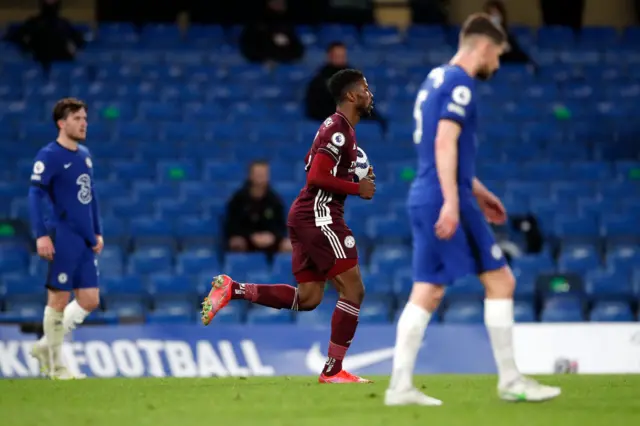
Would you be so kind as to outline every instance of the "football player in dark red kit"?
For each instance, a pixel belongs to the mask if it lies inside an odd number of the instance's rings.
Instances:
[[[212,282],[212,289],[203,304],[202,321],[207,326],[219,310],[225,307],[231,299],[242,299],[268,307],[298,311],[314,310],[322,302],[325,280],[331,280],[339,293],[339,298],[331,320],[331,336],[326,364],[319,378],[319,383],[371,383],[342,369],[342,362],[355,334],[360,308],[365,292],[358,264],[358,256],[355,239],[344,221],[344,203],[348,194],[371,200],[375,192],[374,176],[371,168],[367,178],[354,182],[357,148],[354,126],[373,110],[373,96],[362,73],[358,70],[346,69],[337,73],[329,80],[328,87],[337,104],[336,113],[326,119],[319,129],[306,159],[307,183],[291,206],[288,218],[289,235],[293,246],[292,271],[298,284],[297,288],[283,284],[259,284],[239,283],[226,275],[216,276]]]

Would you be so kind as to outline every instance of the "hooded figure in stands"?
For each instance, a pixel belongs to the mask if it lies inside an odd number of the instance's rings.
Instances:
[[[40,14],[30,18],[20,26],[9,30],[6,39],[19,46],[21,50],[32,55],[34,59],[42,64],[45,70],[49,69],[52,62],[59,61],[69,61],[73,59],[78,49],[85,45],[82,34],[72,26],[68,20],[60,17],[61,0],[39,0],[40,6]]]

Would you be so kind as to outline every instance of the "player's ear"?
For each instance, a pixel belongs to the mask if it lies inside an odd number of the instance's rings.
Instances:
[[[356,96],[355,92],[352,90],[350,90],[345,93],[345,99],[350,102],[355,103],[357,99]]]

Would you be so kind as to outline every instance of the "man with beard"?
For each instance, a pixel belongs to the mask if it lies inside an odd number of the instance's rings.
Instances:
[[[259,284],[239,283],[226,275],[216,276],[212,282],[212,289],[203,304],[202,321],[207,326],[219,310],[225,307],[231,299],[242,299],[271,308],[298,311],[309,311],[315,309],[323,299],[325,281],[331,279],[340,296],[333,314],[327,360],[319,379],[319,383],[371,383],[342,369],[342,362],[355,334],[360,308],[365,292],[360,272],[355,238],[344,220],[344,203],[348,194],[371,200],[375,191],[374,176],[371,168],[367,178],[354,182],[357,148],[354,128],[363,116],[369,115],[373,108],[373,96],[362,73],[356,70],[346,69],[335,74],[329,81],[329,89],[338,106],[334,114],[327,118],[321,126],[305,159],[307,178],[306,184],[290,208],[287,225],[292,246],[292,271],[298,284],[297,288],[282,284]]]
[[[77,378],[62,363],[61,348],[65,334],[76,328],[99,304],[98,276],[96,255],[102,251],[104,245],[99,210],[93,184],[93,163],[88,149],[79,143],[85,141],[87,129],[87,107],[82,101],[71,98],[59,100],[53,109],[53,120],[58,130],[58,137],[40,150],[36,156],[31,177],[31,186],[29,192],[29,204],[32,230],[36,239],[38,255],[50,264],[45,285],[48,291],[48,299],[43,321],[44,337],[34,345],[31,354],[39,361],[41,370],[53,379],[63,380]],[[52,214],[47,218],[42,201],[46,201],[51,206]],[[76,298],[69,304],[72,290]]]
[[[542,385],[522,375],[515,364],[512,338],[514,277],[487,223],[504,223],[507,217],[503,204],[475,176],[477,109],[474,91],[475,80],[488,80],[499,67],[499,57],[504,52],[507,38],[502,28],[492,22],[491,17],[485,14],[474,14],[465,21],[460,34],[458,51],[449,64],[432,69],[418,92],[414,110],[415,127],[414,138],[418,159],[418,172],[409,192],[408,207],[413,237],[413,288],[410,298],[399,319],[392,377],[385,398],[385,405],[441,405],[442,401],[426,396],[412,385],[412,377],[416,359],[429,320],[443,298],[446,286],[467,275],[477,274],[486,291],[484,306],[485,323],[493,351],[498,373],[498,394],[501,399],[511,401],[542,401],[558,397],[561,389]]]

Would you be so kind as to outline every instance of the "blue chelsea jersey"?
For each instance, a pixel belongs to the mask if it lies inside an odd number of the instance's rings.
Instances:
[[[417,175],[411,186],[408,201],[408,206],[418,206],[428,204],[443,204],[443,198],[437,171],[435,155],[435,142],[439,120],[450,120],[459,124],[461,128],[458,144],[458,165],[457,178],[461,205],[467,204],[473,201],[472,190],[472,182],[475,176],[475,161],[477,149],[477,139],[475,135],[477,119],[474,91],[475,80],[459,66],[445,65],[432,70],[422,84],[414,106],[414,118],[415,122],[414,139],[418,160]]]
[[[42,148],[36,156],[30,181],[32,185],[39,187],[47,193],[52,209],[52,215],[47,224],[47,232],[59,226],[64,226],[81,236],[90,246],[96,245],[96,225],[98,218],[94,218],[96,212],[91,204],[94,200],[93,177],[93,166],[90,154],[86,147],[79,145],[78,150],[70,150],[54,141]],[[35,229],[37,235],[43,231]]]

